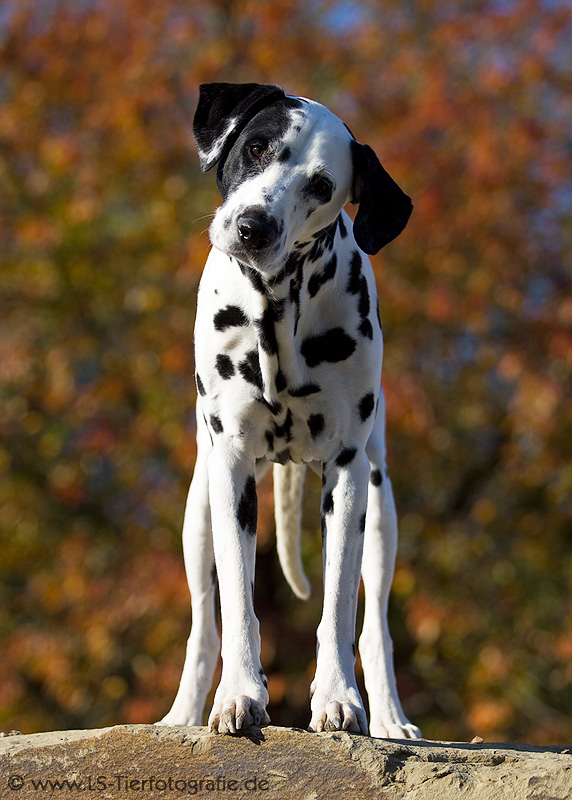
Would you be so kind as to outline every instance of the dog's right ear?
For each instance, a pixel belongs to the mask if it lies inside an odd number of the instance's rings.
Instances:
[[[277,100],[285,98],[283,90],[277,86],[252,83],[246,84],[213,83],[201,85],[198,105],[194,118],[193,129],[202,171],[206,172],[214,166],[221,157],[224,151],[228,151],[245,125],[256,113]]]

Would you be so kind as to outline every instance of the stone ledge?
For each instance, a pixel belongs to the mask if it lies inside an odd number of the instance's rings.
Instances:
[[[464,744],[373,739],[340,732],[313,734],[297,729],[270,727],[252,730],[249,735],[230,737],[211,735],[206,728],[168,728],[143,725],[127,725],[103,729],[6,736],[0,739],[0,799],[5,800],[72,798],[119,800],[189,797],[213,800],[362,800],[398,800],[445,800],[463,798],[470,800],[568,800],[572,795],[572,749],[560,747],[541,748],[523,745]]]

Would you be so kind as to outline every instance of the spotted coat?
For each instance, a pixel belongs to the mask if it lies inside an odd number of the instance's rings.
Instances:
[[[285,575],[296,594],[303,598],[310,592],[300,560],[300,508],[304,471],[307,464],[322,475],[321,520],[324,568],[324,606],[318,633],[317,669],[311,688],[311,731],[343,729],[365,734],[369,727],[354,675],[357,596],[361,569],[367,600],[360,650],[370,701],[370,731],[376,735],[410,737],[421,735],[404,715],[397,697],[386,611],[395,555],[397,532],[392,492],[385,465],[384,401],[380,383],[383,345],[374,275],[367,254],[373,254],[403,231],[411,212],[411,201],[383,169],[372,149],[356,140],[345,124],[325,107],[307,99],[287,96],[279,87],[254,84],[211,84],[202,86],[193,128],[203,171],[217,166],[217,183],[223,200],[210,227],[211,249],[200,284],[195,331],[198,454],[185,517],[183,543],[194,617],[180,689],[164,724],[200,724],[219,649],[214,612],[214,575],[218,580],[222,619],[222,674],[208,722],[212,731],[231,734],[251,725],[268,723],[268,686],[260,660],[260,638],[253,600],[257,508],[256,477],[273,461],[278,551]],[[359,205],[354,222],[343,208],[349,202]]]

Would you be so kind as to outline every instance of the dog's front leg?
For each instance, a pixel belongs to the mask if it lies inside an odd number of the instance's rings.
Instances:
[[[322,518],[324,577],[324,601],[322,618],[318,630],[318,649],[316,675],[311,688],[312,699],[311,703],[312,715],[310,729],[317,732],[343,729],[357,733],[367,734],[368,730],[366,716],[355,678],[355,634],[357,603],[366,513],[369,464],[363,449],[346,448],[339,453],[337,458],[323,467]]]
[[[269,699],[260,662],[260,643],[259,624],[254,612],[253,599],[257,514],[257,501],[254,462],[241,451],[237,438],[218,435],[215,440],[208,462],[208,473],[213,537],[221,606],[222,628],[222,675],[209,719],[209,726],[212,732],[233,734],[252,725],[267,724],[270,720],[265,708]]]
[[[215,577],[207,471],[207,461],[211,446],[211,438],[199,403],[197,403],[197,459],[187,501],[183,530],[183,547],[186,571],[192,606],[192,625],[187,644],[185,661],[178,691],[170,711],[158,724],[171,726],[182,725],[201,725],[205,701],[211,687],[220,646],[215,614]]]
[[[371,735],[376,737],[403,738],[421,738],[421,731],[405,717],[398,695],[393,663],[393,647],[387,620],[388,603],[396,559],[398,534],[396,512],[391,483],[386,469],[385,456],[385,421],[384,398],[381,394],[374,427],[366,448],[371,466],[371,472],[368,496],[368,506],[362,566],[362,575],[365,592],[365,609],[363,631],[359,641],[359,648],[369,702]]]
[[[421,731],[405,717],[398,695],[393,663],[393,647],[387,620],[387,611],[397,546],[397,521],[390,479],[386,473],[384,462],[372,462],[372,481],[370,487],[362,569],[365,592],[365,609],[363,631],[359,641],[359,647],[370,709],[370,734],[376,737],[401,739],[410,738],[421,738]]]

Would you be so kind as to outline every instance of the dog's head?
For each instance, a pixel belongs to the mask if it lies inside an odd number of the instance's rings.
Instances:
[[[371,148],[357,142],[345,124],[324,106],[306,99],[286,96],[280,87],[270,85],[214,83],[201,86],[199,102],[194,120],[194,132],[202,168],[204,172],[218,164],[217,182],[223,201],[210,228],[211,241],[215,247],[258,269],[265,270],[281,265],[294,246],[311,240],[315,234],[333,222],[346,202],[360,203],[354,224],[354,235],[359,248],[373,255],[402,232],[412,211],[411,202],[383,168]]]

